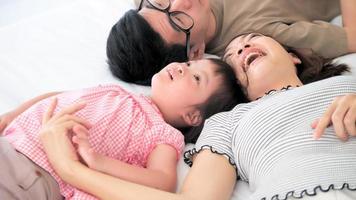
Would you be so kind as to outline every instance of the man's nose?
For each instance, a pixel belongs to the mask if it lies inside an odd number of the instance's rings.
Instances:
[[[184,11],[189,10],[192,6],[192,0],[173,0],[172,3],[171,7],[171,11]],[[197,0],[193,0],[195,1]]]

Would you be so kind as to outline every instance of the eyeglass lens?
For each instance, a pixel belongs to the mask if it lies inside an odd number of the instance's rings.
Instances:
[[[167,9],[170,5],[170,0],[146,0],[150,2],[150,4],[159,9],[163,10]]]

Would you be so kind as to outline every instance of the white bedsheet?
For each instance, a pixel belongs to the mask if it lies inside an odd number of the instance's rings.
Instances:
[[[4,113],[27,99],[49,91],[60,91],[92,86],[104,83],[119,83],[127,89],[136,93],[149,93],[149,88],[122,82],[112,77],[105,62],[106,58],[105,49],[107,36],[111,27],[123,13],[134,6],[132,0],[63,0],[59,1],[51,0],[1,0],[0,7],[0,113]],[[232,200],[247,200],[250,192],[246,183],[238,181]],[[180,186],[189,168],[180,160],[178,170],[178,181]],[[356,65],[356,55],[349,55],[341,58],[341,61],[345,61],[353,66]]]
[[[105,49],[107,36],[111,27],[127,9],[134,7],[130,0],[108,0],[104,1],[98,0],[71,0],[57,1],[39,0],[29,1],[15,0],[14,3],[0,4],[0,65],[1,93],[0,112],[3,112],[17,105],[26,99],[48,91],[59,91],[97,85],[101,83],[118,82],[131,91],[147,93],[148,88],[122,82],[112,77],[107,67]],[[19,13],[17,17],[13,19],[14,13]],[[32,7],[30,2],[34,3]]]

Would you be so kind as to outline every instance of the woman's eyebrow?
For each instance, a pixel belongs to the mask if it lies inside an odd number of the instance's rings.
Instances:
[[[226,59],[228,55],[226,54],[232,54],[229,52],[233,50],[231,49],[234,48],[230,46],[225,49],[225,50],[222,58],[225,59]]]
[[[224,52],[224,56],[228,53],[231,48],[232,47],[227,47]]]

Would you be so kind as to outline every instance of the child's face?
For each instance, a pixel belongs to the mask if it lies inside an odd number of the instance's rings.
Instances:
[[[221,77],[214,72],[217,66],[208,60],[199,60],[195,61],[191,61],[186,63],[171,63],[152,77],[152,91],[151,96],[158,105],[160,109],[181,109],[202,104],[218,89],[221,82]]]

